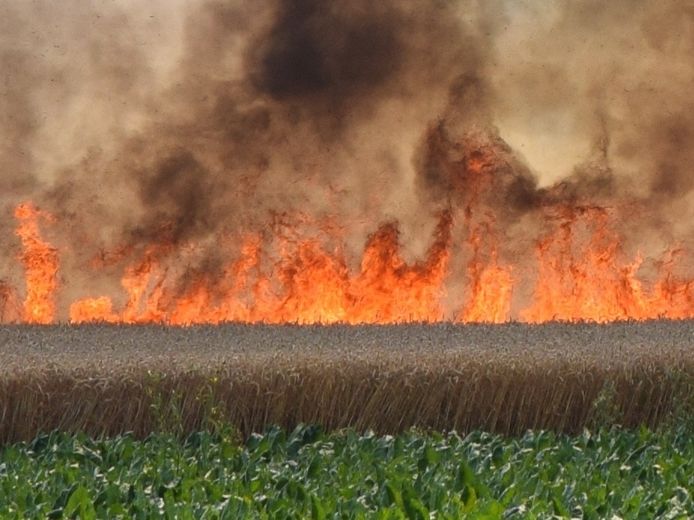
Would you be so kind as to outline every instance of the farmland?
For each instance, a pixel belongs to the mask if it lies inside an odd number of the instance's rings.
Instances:
[[[394,434],[413,426],[464,432],[476,430],[517,435],[531,428],[576,433],[599,420],[635,427],[644,424],[654,428],[691,403],[694,368],[694,321],[640,323],[459,326],[449,324],[388,326],[295,326],[237,325],[186,327],[97,325],[73,326],[9,326],[0,328],[0,443],[29,441],[42,431],[81,431],[94,436],[113,436],[129,431],[142,438],[164,423],[175,423],[182,434],[200,430],[211,417],[230,423],[245,436],[276,424],[290,431],[299,423],[322,425],[326,429],[352,428]]]
[[[691,419],[694,408],[694,323],[653,321],[644,323],[507,325],[302,326],[232,325],[191,327],[99,325],[67,326],[5,326],[0,329],[0,518],[149,518],[160,515],[170,518],[533,518],[561,517],[684,518],[693,515],[694,444]]]
[[[686,518],[694,512],[694,443],[690,432],[674,430],[657,434],[642,428],[636,431],[606,430],[571,437],[547,432],[529,432],[515,439],[477,432],[465,436],[409,431],[394,437],[343,431],[327,434],[314,427],[299,427],[290,433],[275,427],[240,444],[228,433],[195,433],[180,441],[169,435],[154,435],[141,442],[128,435],[106,440],[92,440],[83,435],[45,434],[28,443],[9,446],[0,451],[0,517],[5,518],[154,518],[395,518],[547,518],[551,517],[616,518]]]

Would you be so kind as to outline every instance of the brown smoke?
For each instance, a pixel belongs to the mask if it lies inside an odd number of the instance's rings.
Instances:
[[[6,0],[0,3],[0,156],[3,244],[13,244],[9,209],[18,201],[29,197],[56,214],[61,225],[57,240],[73,247],[72,268],[79,267],[98,250],[140,250],[152,241],[181,242],[191,238],[211,244],[202,264],[214,265],[216,235],[266,227],[273,216],[299,211],[318,219],[334,217],[351,230],[344,239],[357,248],[381,221],[398,220],[411,254],[423,253],[441,208],[464,208],[473,192],[474,168],[494,172],[494,186],[484,201],[506,230],[521,225],[539,225],[535,209],[564,201],[633,207],[637,218],[624,225],[633,240],[693,244],[694,232],[694,98],[690,93],[694,78],[694,10],[687,1],[532,3],[459,1],[447,2],[278,0],[123,3],[118,6],[65,2]],[[552,151],[571,150],[571,158]]]

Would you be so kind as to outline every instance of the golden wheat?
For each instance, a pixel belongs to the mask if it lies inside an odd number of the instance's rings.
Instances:
[[[210,420],[233,423],[244,435],[274,423],[289,428],[300,422],[320,424],[329,429],[348,427],[394,433],[412,426],[461,431],[476,429],[512,434],[535,428],[574,432],[597,420],[615,421],[627,426],[654,425],[671,416],[685,400],[691,401],[694,376],[694,322],[651,322],[602,325],[575,324],[476,326],[441,325],[296,327],[235,325],[182,328],[151,326],[10,326],[0,328],[0,443],[31,439],[39,432],[57,429],[109,436],[130,430],[140,437],[167,426],[183,433],[209,426]]]

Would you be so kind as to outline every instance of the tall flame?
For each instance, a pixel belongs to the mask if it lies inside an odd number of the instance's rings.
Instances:
[[[586,320],[601,322],[630,319],[671,318],[686,318],[694,316],[694,282],[690,280],[677,280],[666,267],[659,274],[659,278],[650,292],[646,290],[636,274],[642,262],[639,255],[630,262],[619,263],[619,237],[610,231],[608,212],[602,208],[589,207],[585,208],[563,208],[561,222],[556,230],[540,240],[536,248],[539,266],[532,305],[521,313],[521,320],[536,323],[553,320],[575,321]],[[588,240],[581,240],[578,231],[580,223],[588,227]]]
[[[24,303],[24,319],[27,323],[48,324],[55,320],[56,313],[55,294],[57,287],[57,275],[59,263],[57,250],[46,242],[42,240],[39,229],[39,219],[42,217],[50,221],[50,215],[42,213],[31,203],[24,203],[16,207],[14,214],[19,223],[16,233],[21,238],[22,248],[20,259],[25,270],[26,292]]]
[[[468,266],[469,285],[470,295],[468,301],[460,313],[457,321],[464,322],[478,322],[501,323],[509,320],[511,307],[511,300],[514,282],[510,267],[501,266],[498,262],[496,249],[492,249],[489,260],[486,265],[480,257],[479,236],[475,233],[472,238],[474,250],[474,255]]]
[[[674,319],[694,318],[694,280],[675,276],[675,264],[686,253],[673,249],[657,264],[656,278],[647,285],[637,276],[644,260],[639,256],[625,261],[618,235],[612,230],[610,212],[604,208],[575,206],[548,209],[552,229],[536,242],[536,276],[521,279],[522,270],[499,258],[499,244],[491,217],[475,222],[466,210],[463,219],[468,229],[467,239],[456,245],[452,239],[453,219],[450,212],[443,213],[424,259],[411,264],[403,259],[397,225],[383,224],[367,241],[357,269],[351,269],[339,243],[328,248],[320,239],[302,237],[297,230],[291,237],[277,236],[271,249],[259,234],[246,234],[236,258],[230,258],[217,274],[188,272],[184,284],[171,272],[177,268],[170,260],[186,253],[185,248],[176,251],[171,244],[152,244],[143,251],[141,259],[125,267],[121,282],[125,302],[117,308],[110,296],[89,297],[73,302],[69,309],[69,322],[78,323],[95,321],[129,323],[159,322],[178,325],[232,321],[278,323],[387,323],[452,321],[501,323],[511,320],[536,323],[554,320],[602,322],[629,319],[669,318]],[[39,220],[54,220],[30,203],[23,203],[15,211],[22,248],[20,259],[25,271],[26,290],[21,320],[28,323],[52,323],[58,320],[55,300],[58,282],[59,259],[57,250],[40,237]],[[454,274],[450,260],[457,247],[468,252],[462,294],[446,293]],[[0,286],[3,311],[11,308],[17,292],[5,284]],[[518,288],[529,285],[533,288],[529,300],[519,307],[513,302]],[[460,300],[457,312],[448,308],[447,300]],[[187,250],[196,251],[192,243]]]

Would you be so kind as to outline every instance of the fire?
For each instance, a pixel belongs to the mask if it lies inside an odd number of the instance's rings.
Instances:
[[[500,266],[494,251],[488,265],[481,264],[477,258],[471,261],[468,268],[470,281],[470,296],[457,321],[465,323],[474,322],[501,323],[508,321],[510,317],[511,301],[514,281],[509,267]]]
[[[112,302],[109,297],[103,296],[98,298],[88,298],[74,302],[70,307],[70,322],[75,323],[94,321],[114,323],[120,321],[119,315],[112,310]]]
[[[563,215],[557,229],[539,241],[536,251],[539,267],[532,305],[521,313],[521,320],[536,323],[554,320],[574,321],[583,320],[602,322],[631,319],[638,320],[660,318],[691,318],[694,314],[694,280],[677,280],[667,268],[662,270],[651,292],[646,290],[636,274],[643,260],[638,256],[631,261],[620,263],[619,237],[610,231],[608,212],[602,208],[587,207],[583,208],[562,208]],[[586,227],[588,238],[582,240],[578,233],[581,223]]]
[[[14,214],[19,223],[16,233],[21,238],[22,248],[20,259],[25,271],[26,289],[26,296],[24,302],[24,321],[28,323],[47,324],[54,321],[56,313],[55,294],[57,287],[57,275],[59,263],[57,250],[46,242],[42,240],[39,229],[39,218],[51,220],[50,215],[42,213],[30,203],[24,203],[16,207]]]
[[[382,226],[367,242],[358,273],[350,273],[345,257],[339,250],[327,251],[316,239],[303,239],[294,244],[283,241],[279,248],[280,259],[267,272],[262,269],[262,249],[258,237],[249,237],[243,245],[240,258],[225,268],[220,287],[202,273],[183,295],[170,301],[162,288],[165,274],[149,253],[137,267],[127,269],[122,283],[129,296],[123,315],[123,322],[163,321],[174,324],[209,323],[232,321],[279,323],[393,323],[413,321],[430,322],[441,321],[445,316],[440,303],[448,259],[451,221],[447,213],[441,217],[436,239],[423,262],[409,266],[401,257],[397,228],[391,224]],[[88,321],[82,315],[78,321]],[[164,312],[168,308],[173,309],[171,313]]]
[[[406,264],[400,255],[397,229],[391,225],[381,228],[367,243],[362,259],[360,273],[352,284],[354,296],[356,300],[353,312],[346,321],[353,323],[435,322],[443,319],[444,313],[440,301],[444,291],[444,284],[450,253],[450,214],[442,214],[436,233],[436,239],[428,252],[424,262],[411,266]]]
[[[599,207],[559,206],[544,209],[550,230],[535,241],[534,275],[502,256],[493,218],[473,219],[470,204],[461,213],[468,237],[457,244],[453,239],[454,217],[450,210],[442,214],[425,258],[410,264],[403,257],[398,228],[393,222],[383,225],[367,239],[359,264],[351,267],[340,241],[302,235],[299,226],[269,239],[249,232],[243,239],[236,255],[225,260],[214,271],[189,269],[182,278],[179,269],[196,250],[195,243],[176,248],[171,244],[152,244],[144,249],[140,259],[125,266],[120,282],[122,294],[91,296],[73,302],[69,308],[69,322],[149,323],[158,322],[179,325],[228,322],[321,323],[489,322],[498,323],[514,320],[533,323],[555,320],[607,322],[616,320],[662,318],[679,319],[694,318],[694,280],[676,276],[676,265],[687,253],[673,248],[656,264],[657,274],[648,284],[638,276],[645,261],[639,256],[625,259],[608,210]],[[52,323],[60,321],[56,308],[59,262],[59,252],[42,238],[39,222],[55,220],[28,201],[15,209],[22,252],[19,256],[25,275],[25,296],[20,321],[28,323]],[[1,320],[16,321],[11,311],[16,305],[18,292],[4,282],[0,284]],[[468,261],[457,278],[452,258],[466,250]],[[518,295],[523,287],[532,288],[528,302]],[[450,293],[449,287],[463,287],[461,294]],[[230,242],[220,238],[219,245],[231,249]],[[117,296],[122,303],[117,306],[111,296]]]

